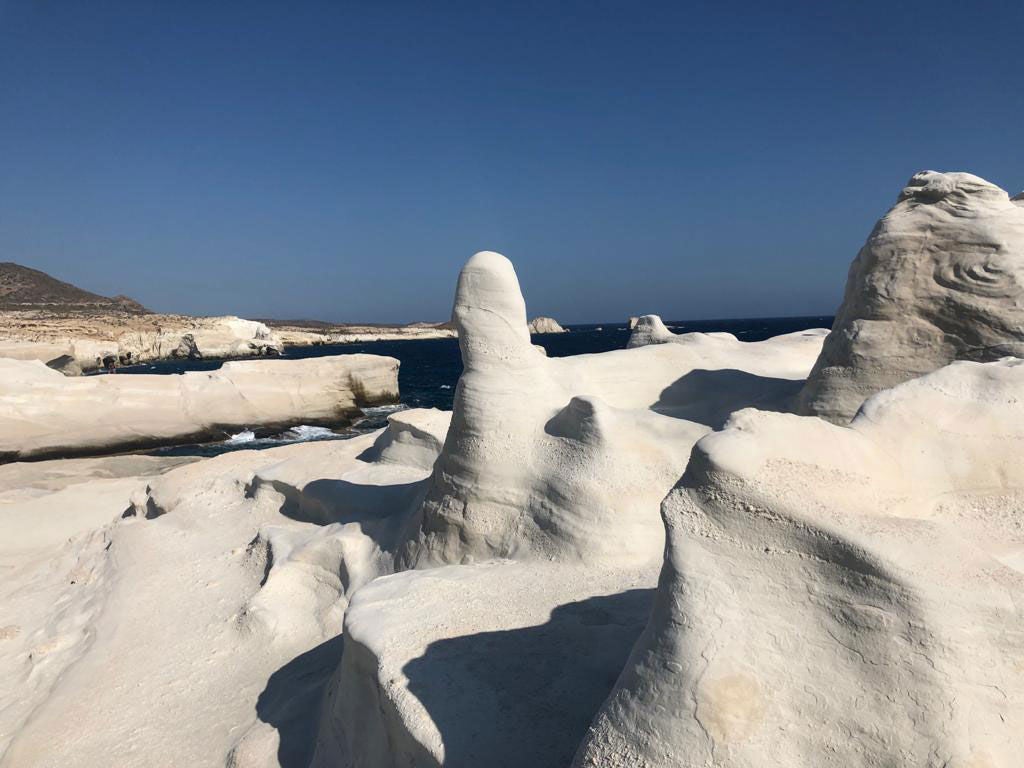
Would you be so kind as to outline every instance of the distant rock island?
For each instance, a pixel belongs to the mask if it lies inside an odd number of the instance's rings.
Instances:
[[[535,318],[529,322],[528,327],[531,334],[563,333],[567,332],[556,320],[550,317],[542,316]]]

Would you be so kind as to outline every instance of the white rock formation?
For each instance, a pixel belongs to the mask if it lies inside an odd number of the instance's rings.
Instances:
[[[103,369],[105,359],[113,359],[120,366],[160,360],[196,358],[241,358],[277,355],[284,344],[265,324],[232,316],[200,318],[176,315],[116,315],[92,314],[64,317],[38,312],[3,312],[4,328],[0,328],[0,357],[51,362],[63,357],[71,357],[79,369],[87,372]],[[74,366],[64,366],[64,372],[73,376]]]
[[[795,334],[756,344],[744,344],[728,334],[681,337],[681,343],[562,358],[547,358],[531,345],[523,300],[512,264],[500,254],[485,251],[472,257],[460,274],[453,312],[465,368],[456,391],[453,421],[417,526],[403,552],[400,565],[421,567],[497,557],[615,563],[644,562],[661,554],[663,536],[654,509],[682,471],[692,443],[734,408],[750,405],[752,392],[765,407],[779,407],[795,394],[819,350],[822,336]]]
[[[37,361],[0,360],[0,460],[95,454],[170,443],[222,439],[239,430],[255,428],[282,429],[299,424],[334,426],[345,423],[364,406],[397,401],[397,359],[370,355],[345,355],[310,359],[230,362],[213,372],[192,372],[181,375],[123,375],[68,378]]]
[[[626,347],[631,348],[653,344],[672,343],[678,338],[684,338],[684,336],[677,336],[668,329],[658,315],[645,315],[635,318],[630,318],[629,328],[631,333]]]
[[[484,251],[470,259],[460,275],[453,314],[465,363],[450,428],[421,507],[411,519],[395,566],[420,569],[379,579],[360,590],[346,619],[346,653],[329,690],[319,731],[315,767],[412,765],[565,766],[621,668],[646,613],[663,554],[664,532],[658,513],[660,501],[682,473],[694,441],[751,398],[767,407],[782,407],[793,399],[818,353],[824,334],[795,334],[751,345],[727,335],[695,334],[676,343],[567,358],[545,358],[530,342],[525,306],[512,265],[501,255]],[[521,562],[495,564],[495,557]]]
[[[894,207],[880,220],[850,268],[845,295],[833,327],[801,399],[801,413],[818,415],[837,423],[847,423],[867,396],[937,369],[954,360],[992,361],[1007,355],[1024,356],[1024,208],[1010,200],[1007,192],[980,178],[966,173],[939,173],[927,171],[913,176]]]
[[[355,593],[345,619],[345,648],[340,669],[328,689],[326,723],[321,729],[314,766],[486,766],[490,768],[552,768],[569,765],[592,717],[610,691],[648,617],[657,570],[586,569],[568,564],[492,562],[407,572],[378,579]]]
[[[227,766],[238,768],[307,765],[314,744],[316,717],[324,685],[339,661],[341,620],[351,591],[390,568],[400,518],[419,502],[430,471],[429,455],[443,440],[445,413],[408,410],[392,418],[388,430],[347,440],[305,443],[262,451],[241,451],[206,460],[125,456],[0,465],[0,764],[5,768]]]
[[[567,332],[555,319],[550,317],[540,316],[531,320],[528,325],[530,334],[562,333]]]
[[[652,619],[577,757],[575,766],[819,766],[823,761],[853,768],[888,765],[1006,767],[1018,765],[1024,745],[1024,667],[1020,662],[1024,628],[1024,463],[1019,460],[1024,437],[1024,360],[987,363],[960,362],[872,397],[848,428],[817,419],[752,411],[738,412],[727,428],[698,442],[685,477],[661,506],[668,532],[668,548]]]

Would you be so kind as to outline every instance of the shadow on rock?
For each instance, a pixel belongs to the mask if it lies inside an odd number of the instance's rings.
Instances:
[[[595,597],[557,607],[546,624],[508,631],[488,632],[433,642],[424,655],[403,667],[409,689],[428,711],[443,739],[446,766],[457,768],[484,766],[491,768],[562,768],[569,765],[594,716],[612,689],[648,619],[655,590],[639,589],[613,595]]]
[[[281,768],[306,768],[311,760],[315,744],[323,692],[341,658],[344,638],[340,635],[300,655],[272,674],[256,703],[257,717],[277,730],[279,738],[278,761]]]
[[[664,415],[696,422],[717,430],[723,427],[730,414],[743,408],[751,407],[766,411],[791,412],[804,381],[760,376],[735,369],[708,370],[696,369],[683,376],[661,392],[658,400],[650,409]]]
[[[380,485],[354,483],[343,479],[324,478],[310,482],[300,491],[290,485],[276,481],[269,481],[269,485],[284,496],[285,502],[279,511],[285,516],[298,521],[326,525],[334,523],[358,523],[366,530],[385,523],[391,518],[416,506],[417,501],[426,491],[427,481],[423,480],[407,483],[396,483]]]

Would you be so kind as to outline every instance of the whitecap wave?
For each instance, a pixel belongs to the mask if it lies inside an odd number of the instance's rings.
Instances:
[[[256,436],[254,432],[249,430],[246,430],[230,436],[225,442],[228,444],[233,445],[253,442],[256,440]]]

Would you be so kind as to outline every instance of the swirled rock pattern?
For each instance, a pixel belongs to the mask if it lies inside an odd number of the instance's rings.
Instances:
[[[618,683],[579,752],[575,765],[658,768],[844,765],[853,768],[899,765],[1011,768],[1024,748],[1024,514],[1024,464],[1019,459],[1024,437],[1024,360],[984,363],[960,362],[871,398],[848,428],[817,419],[747,410],[737,413],[727,428],[697,443],[685,476],[661,505],[669,542],[652,617]]]
[[[925,172],[915,175],[901,193],[895,206],[880,220],[850,268],[845,294],[833,327],[801,397],[800,412],[840,423],[848,422],[864,400],[872,394],[937,369],[954,360],[992,361],[1007,355],[1024,356],[1024,209],[1000,188],[972,174]]]

